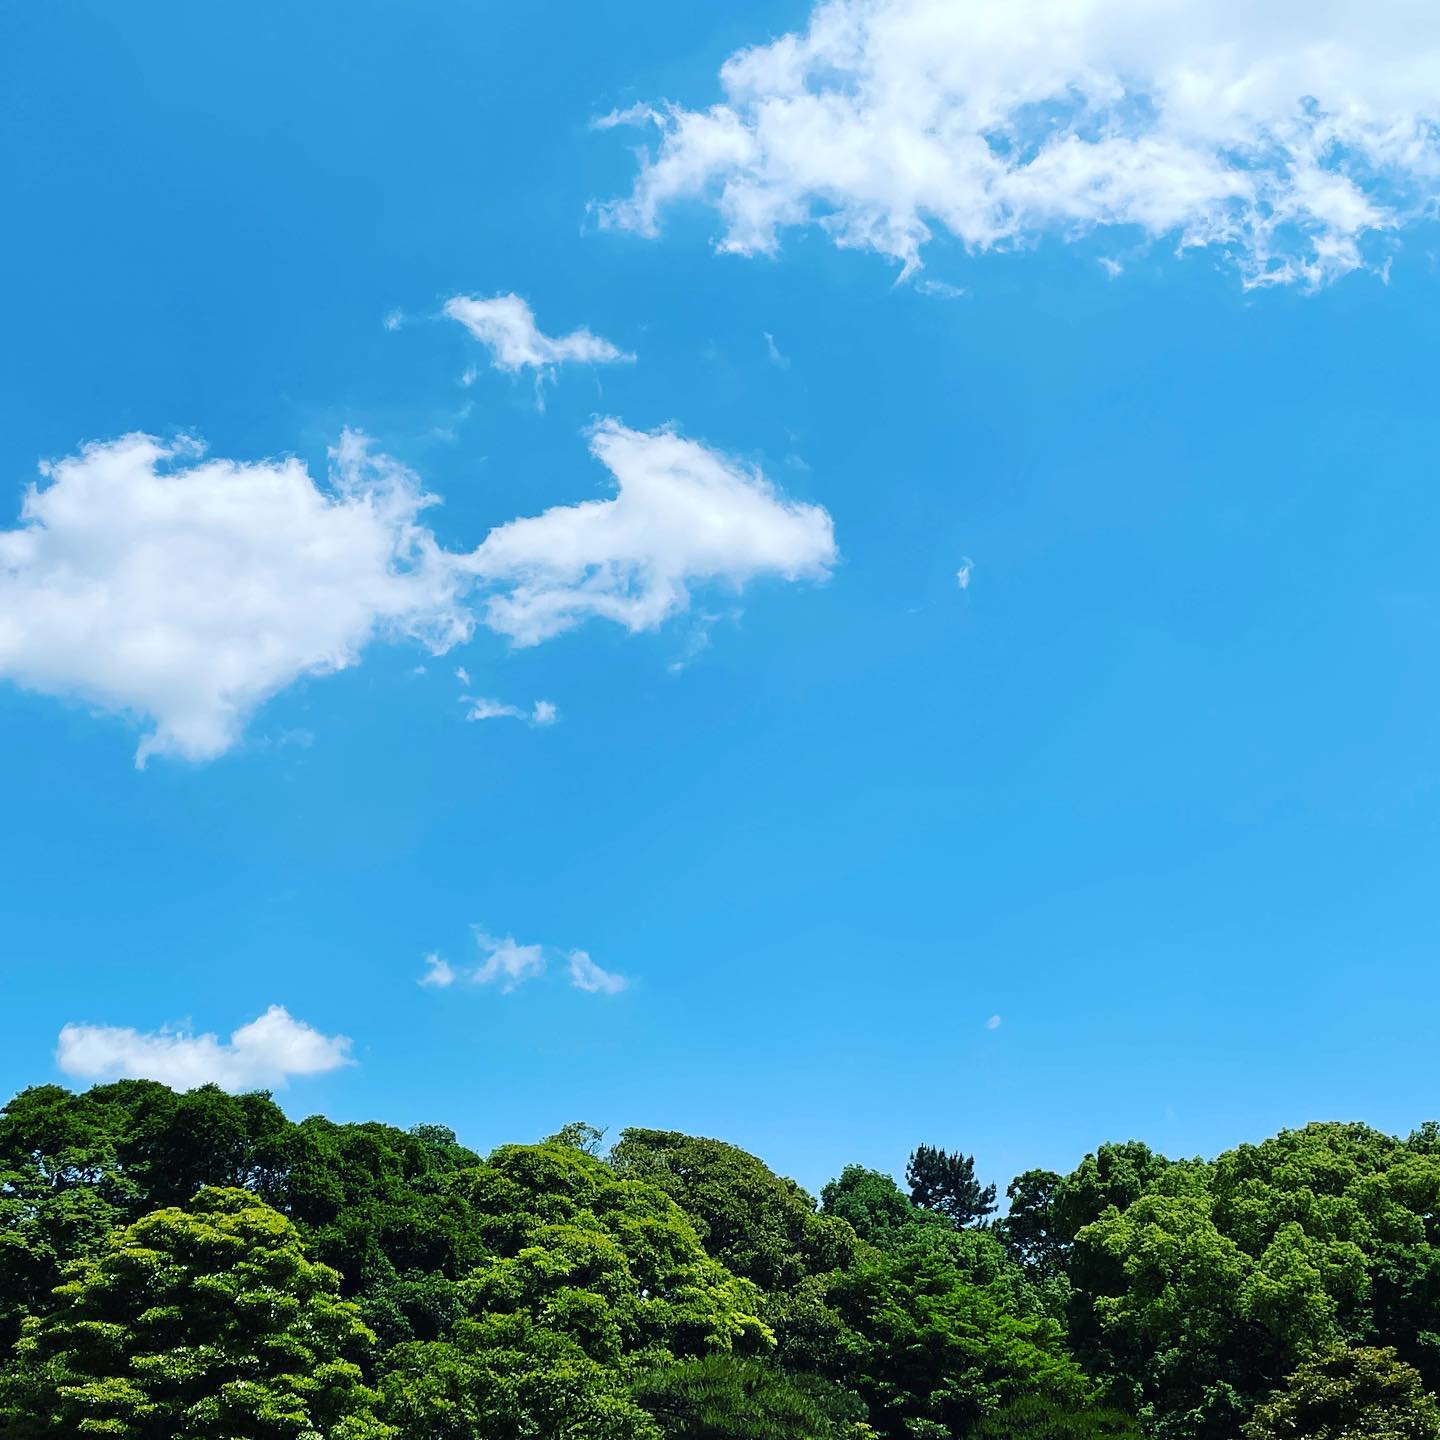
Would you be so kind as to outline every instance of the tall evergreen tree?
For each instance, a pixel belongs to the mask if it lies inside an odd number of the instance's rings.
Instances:
[[[956,1228],[963,1228],[983,1220],[996,1210],[996,1188],[993,1184],[982,1186],[976,1179],[973,1157],[922,1144],[913,1151],[907,1164],[906,1177],[912,1203],[922,1208],[943,1214]]]

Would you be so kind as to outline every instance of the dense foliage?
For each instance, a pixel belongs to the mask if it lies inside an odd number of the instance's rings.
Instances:
[[[1428,1125],[1404,1142],[1359,1125],[1317,1124],[1206,1160],[1168,1160],[1137,1143],[1103,1146],[1068,1175],[1031,1170],[1010,1184],[1003,1218],[969,1155],[917,1146],[901,1188],[890,1175],[851,1165],[815,1199],[748,1153],[721,1142],[654,1130],[627,1130],[609,1150],[589,1125],[480,1157],[443,1128],[292,1122],[266,1097],[125,1081],[77,1095],[52,1085],[24,1091],[0,1112],[0,1437],[17,1440],[96,1435],[136,1440],[962,1440],[1278,1440],[1278,1436],[1440,1438],[1440,1130]]]

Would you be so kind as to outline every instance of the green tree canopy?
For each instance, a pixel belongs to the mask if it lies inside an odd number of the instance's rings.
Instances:
[[[1286,1440],[1290,1437],[1303,1437],[1307,1440],[1440,1440],[1440,1406],[1424,1390],[1419,1372],[1399,1360],[1392,1348],[1359,1348],[1335,1349],[1302,1364],[1242,1429],[1245,1440]]]
[[[808,1275],[823,1273],[846,1265],[854,1252],[854,1237],[848,1226],[816,1211],[815,1200],[791,1180],[778,1176],[756,1157],[730,1144],[670,1132],[632,1128],[625,1130],[609,1156],[617,1174],[644,1180],[666,1192],[691,1218],[707,1251],[729,1269],[769,1291],[794,1285]]]
[[[374,1340],[353,1306],[339,1298],[339,1276],[306,1258],[295,1226],[245,1190],[205,1189],[184,1208],[161,1208],[116,1233],[99,1261],[83,1262],[57,1293],[58,1306],[45,1316],[27,1319],[0,1407],[5,1434],[20,1439],[110,1435],[120,1440],[377,1440],[393,1433],[374,1418],[358,1362]]]

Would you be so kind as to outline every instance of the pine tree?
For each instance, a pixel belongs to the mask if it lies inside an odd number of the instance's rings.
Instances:
[[[907,1164],[906,1177],[910,1190],[910,1199],[916,1206],[942,1214],[958,1229],[982,1221],[996,1210],[996,1188],[993,1184],[982,1186],[975,1178],[974,1157],[922,1144],[913,1151]]]

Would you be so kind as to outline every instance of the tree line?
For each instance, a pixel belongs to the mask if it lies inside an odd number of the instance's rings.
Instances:
[[[25,1090],[0,1111],[0,1436],[13,1440],[665,1440],[1265,1440],[1288,1436],[1440,1440],[1440,1132],[1432,1123],[1402,1140],[1358,1124],[1314,1124],[1208,1159],[1168,1159],[1136,1141],[1102,1146],[1068,1174],[1031,1170],[1008,1185],[1004,1213],[968,1155],[919,1145],[900,1184],[890,1175],[850,1165],[815,1198],[747,1152],[718,1141],[658,1130],[626,1129],[612,1146],[588,1124],[480,1157],[444,1127],[289,1121],[268,1096],[124,1081],[77,1094],[53,1085]]]

